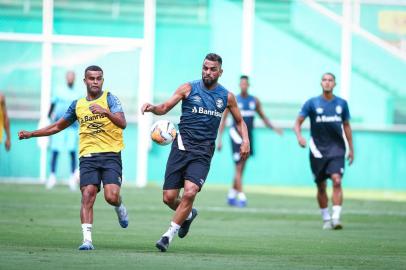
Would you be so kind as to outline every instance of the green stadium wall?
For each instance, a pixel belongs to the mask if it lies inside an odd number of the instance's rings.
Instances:
[[[353,165],[346,168],[344,184],[346,187],[370,189],[393,189],[406,190],[406,137],[403,133],[354,131],[355,161]],[[255,141],[254,149],[255,153],[248,161],[244,179],[245,184],[284,186],[309,186],[313,185],[312,177],[309,164],[309,150],[300,148],[297,143],[294,133],[289,128],[281,138],[267,128],[257,128],[254,133]],[[32,129],[36,127],[36,122],[15,120],[12,123],[12,150],[6,154],[3,146],[0,150],[0,179],[13,181],[28,180],[36,181],[39,176],[39,150],[36,139],[18,141],[16,134],[21,129]],[[230,140],[227,133],[223,138],[223,150],[215,153],[208,178],[207,183],[212,184],[225,184],[230,183],[233,177],[234,165],[231,156]],[[136,165],[137,137],[136,126],[131,124],[124,132],[125,148],[123,152],[123,170],[124,180],[131,182],[136,178]],[[152,143],[148,161],[148,177],[151,182],[162,184],[167,159],[171,146],[160,146]],[[57,178],[66,180],[69,175],[69,165],[68,152],[60,154]],[[308,138],[308,131],[303,132]]]

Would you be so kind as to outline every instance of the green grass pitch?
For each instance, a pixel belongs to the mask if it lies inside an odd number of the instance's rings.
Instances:
[[[80,194],[69,192],[67,186],[57,186],[53,191],[47,191],[40,185],[0,184],[0,269],[193,269],[377,269],[406,269],[406,201],[364,200],[346,199],[343,214],[344,231],[323,231],[315,199],[307,195],[302,197],[269,192],[258,192],[259,188],[248,191],[249,205],[246,209],[234,209],[225,205],[226,187],[206,186],[199,195],[195,204],[199,211],[199,215],[193,224],[189,234],[185,239],[175,238],[166,253],[160,252],[153,246],[168,226],[173,213],[161,202],[161,189],[153,186],[143,189],[124,187],[123,196],[130,215],[130,225],[126,230],[119,227],[115,213],[111,206],[107,205],[100,192],[94,208],[95,212],[93,239],[96,250],[87,252],[77,250],[82,238],[79,216]]]

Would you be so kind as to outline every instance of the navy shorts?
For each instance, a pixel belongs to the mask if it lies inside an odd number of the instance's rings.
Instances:
[[[122,179],[122,168],[121,153],[107,152],[109,153],[101,153],[91,154],[91,156],[83,156],[79,159],[80,183],[80,187],[91,185],[96,185],[100,191],[101,182],[103,185],[110,184],[115,184],[121,187]]]
[[[331,177],[332,174],[338,174],[343,175],[344,171],[345,163],[345,156],[326,158],[315,158],[311,153],[310,155],[310,162],[313,175],[316,183],[319,183],[324,181]]]
[[[240,154],[240,150],[241,144],[235,142],[231,136],[231,141],[232,151],[233,159],[235,163],[239,163],[241,160]],[[250,153],[249,157],[254,155],[254,150],[253,145],[254,145],[253,141],[253,137],[251,136],[249,136],[250,144]]]
[[[214,146],[210,146],[210,148],[206,153],[200,152],[196,152],[179,150],[176,141],[172,145],[171,151],[169,155],[166,167],[165,175],[165,179],[163,187],[164,190],[176,189],[180,189],[184,187],[184,181],[188,180],[194,183],[199,187],[199,191],[205,182],[210,168],[211,161],[214,151]]]

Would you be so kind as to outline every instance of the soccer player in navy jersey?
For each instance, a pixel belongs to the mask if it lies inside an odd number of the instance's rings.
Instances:
[[[249,83],[249,77],[243,74],[240,78],[240,94],[236,96],[238,106],[242,113],[243,119],[247,126],[250,143],[250,156],[252,156],[254,152],[254,139],[253,135],[254,125],[254,118],[257,113],[264,123],[266,127],[270,128],[280,135],[283,135],[283,130],[273,125],[263,111],[261,102],[257,97],[253,96],[248,93]],[[230,206],[245,207],[247,203],[247,198],[243,191],[242,180],[244,170],[247,161],[240,158],[239,150],[241,145],[242,139],[236,128],[235,124],[234,122],[229,131],[230,135],[233,155],[233,159],[235,163],[235,173],[232,188],[228,191],[227,201]],[[220,124],[217,145],[219,152],[222,148],[222,136],[225,126],[228,113],[226,109]]]
[[[222,115],[225,109],[229,109],[235,120],[236,126],[242,137],[242,143],[240,149],[241,159],[246,159],[250,151],[250,146],[247,128],[241,115],[234,95],[217,82],[222,73],[222,59],[218,54],[210,53],[205,57],[202,68],[202,79],[186,83],[180,86],[167,101],[159,105],[145,103],[142,107],[142,112],[151,112],[157,115],[164,115],[182,100],[182,114],[180,118],[179,131],[171,149],[167,163],[163,188],[163,202],[176,212],[168,229],[156,244],[157,248],[163,252],[167,250],[170,242],[177,233],[180,238],[186,237],[193,219],[197,216],[197,211],[193,206],[194,199],[204,184],[209,170],[212,157],[214,153],[217,134]],[[179,198],[180,188],[184,188],[183,195]]]
[[[323,221],[323,229],[341,229],[343,228],[340,218],[343,200],[343,195],[341,183],[345,165],[345,156],[346,148],[344,136],[347,139],[349,148],[347,157],[350,166],[354,159],[354,152],[352,138],[352,132],[350,124],[350,115],[347,102],[343,99],[333,94],[333,90],[336,84],[335,77],[332,73],[323,73],[321,84],[323,91],[322,95],[308,99],[303,106],[296,120],[294,128],[300,147],[306,147],[306,141],[301,132],[301,126],[307,116],[310,118],[310,127],[311,137],[309,142],[310,154],[310,162],[313,175],[318,189],[317,198]],[[332,215],[330,216],[328,205],[328,197],[326,191],[327,186],[326,181],[329,177],[333,181],[332,208]]]

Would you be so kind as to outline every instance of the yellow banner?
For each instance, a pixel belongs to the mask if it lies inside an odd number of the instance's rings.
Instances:
[[[381,11],[379,14],[378,25],[379,23],[379,29],[383,32],[395,34],[405,35],[406,33],[406,11]]]

